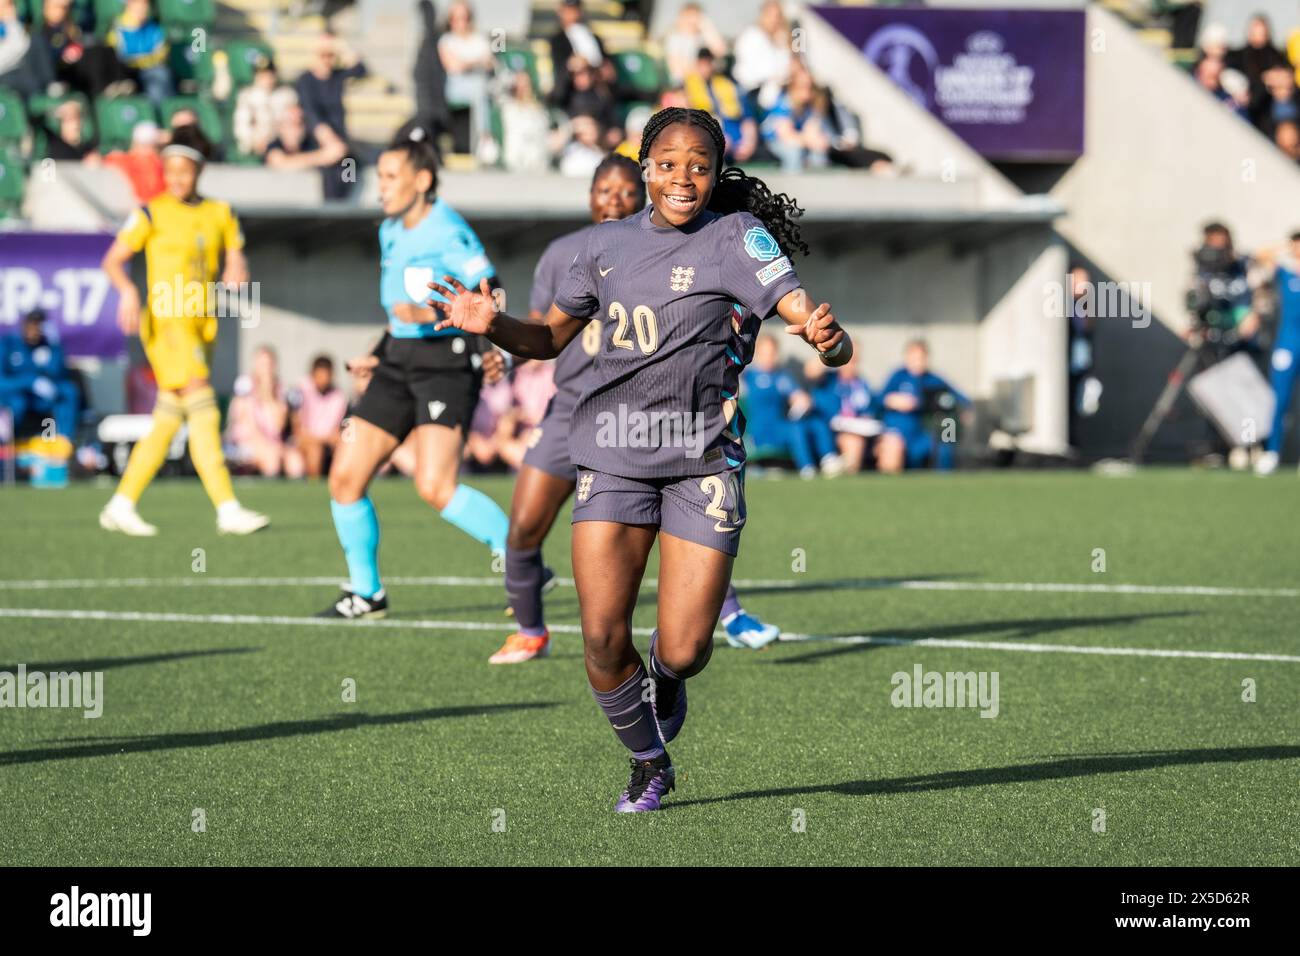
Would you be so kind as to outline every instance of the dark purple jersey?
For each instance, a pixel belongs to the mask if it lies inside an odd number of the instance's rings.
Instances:
[[[748,213],[721,215],[705,211],[683,230],[653,225],[648,208],[628,218],[589,228],[585,246],[572,265],[554,301],[561,310],[576,317],[602,319],[600,346],[590,377],[573,412],[569,449],[575,465],[630,478],[665,478],[718,473],[743,463],[743,419],[737,407],[739,373],[750,358],[759,322],[773,313],[780,299],[800,286],[792,265],[760,221]]]
[[[588,235],[594,228],[594,223],[554,239],[545,249],[535,268],[528,309],[546,315],[573,262],[585,248]],[[589,384],[592,362],[600,347],[601,322],[593,320],[576,339],[569,344],[555,360],[554,385],[568,405],[572,405]]]

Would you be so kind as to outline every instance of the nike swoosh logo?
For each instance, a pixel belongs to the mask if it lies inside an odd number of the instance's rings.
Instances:
[[[600,274],[603,279],[606,275],[612,271],[614,267],[610,267],[607,269],[599,269]]]
[[[616,724],[612,724],[614,730],[618,730],[627,729],[633,726],[641,720],[641,716],[638,716],[638,718],[632,722],[627,725],[621,726]]]

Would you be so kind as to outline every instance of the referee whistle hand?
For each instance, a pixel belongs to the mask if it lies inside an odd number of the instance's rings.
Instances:
[[[481,280],[478,292],[471,292],[452,276],[444,276],[442,282],[429,282],[428,287],[443,298],[439,299],[432,298],[426,303],[442,314],[443,318],[436,323],[435,329],[456,328],[471,334],[488,335],[497,311],[490,287],[486,279]]]

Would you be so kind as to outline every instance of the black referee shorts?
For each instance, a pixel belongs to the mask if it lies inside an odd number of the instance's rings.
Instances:
[[[481,361],[475,339],[457,335],[432,338],[397,338],[387,335],[379,350],[379,361],[365,391],[352,414],[392,435],[400,442],[417,426],[431,424],[468,429],[477,404],[482,383]]]

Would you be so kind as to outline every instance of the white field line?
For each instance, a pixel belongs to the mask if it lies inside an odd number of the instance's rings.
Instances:
[[[1269,598],[1300,598],[1300,588],[1258,588],[1182,585],[1096,584],[1017,582],[977,582],[914,580],[863,580],[844,586],[845,590],[907,590],[973,592],[1075,593],[1089,594]],[[212,577],[195,574],[184,577],[161,577],[0,580],[0,590],[83,590],[146,587],[261,587],[340,586],[341,576],[287,577]],[[503,585],[503,576],[385,577],[385,584],[397,586],[495,587]],[[734,579],[733,584],[739,589],[816,589],[820,586],[834,587],[837,582],[802,581],[786,579]],[[646,580],[642,587],[652,591],[658,585],[652,580]],[[573,586],[573,579],[558,578],[560,585]]]
[[[338,627],[451,631],[492,631],[501,633],[509,627],[503,622],[402,619],[351,621],[310,617],[91,610],[73,610],[34,608],[0,608],[0,619],[82,620],[137,623],[172,623],[225,625]],[[851,636],[825,636],[801,634],[782,634],[781,642],[814,642],[903,646],[941,647],[1026,653],[1066,653],[1132,657],[1259,661],[1300,663],[1300,656],[1263,653],[1158,649],[963,640],[942,638],[918,639],[863,635]],[[581,633],[577,625],[552,624],[549,629],[555,633]],[[634,635],[649,636],[650,628],[634,628]]]

